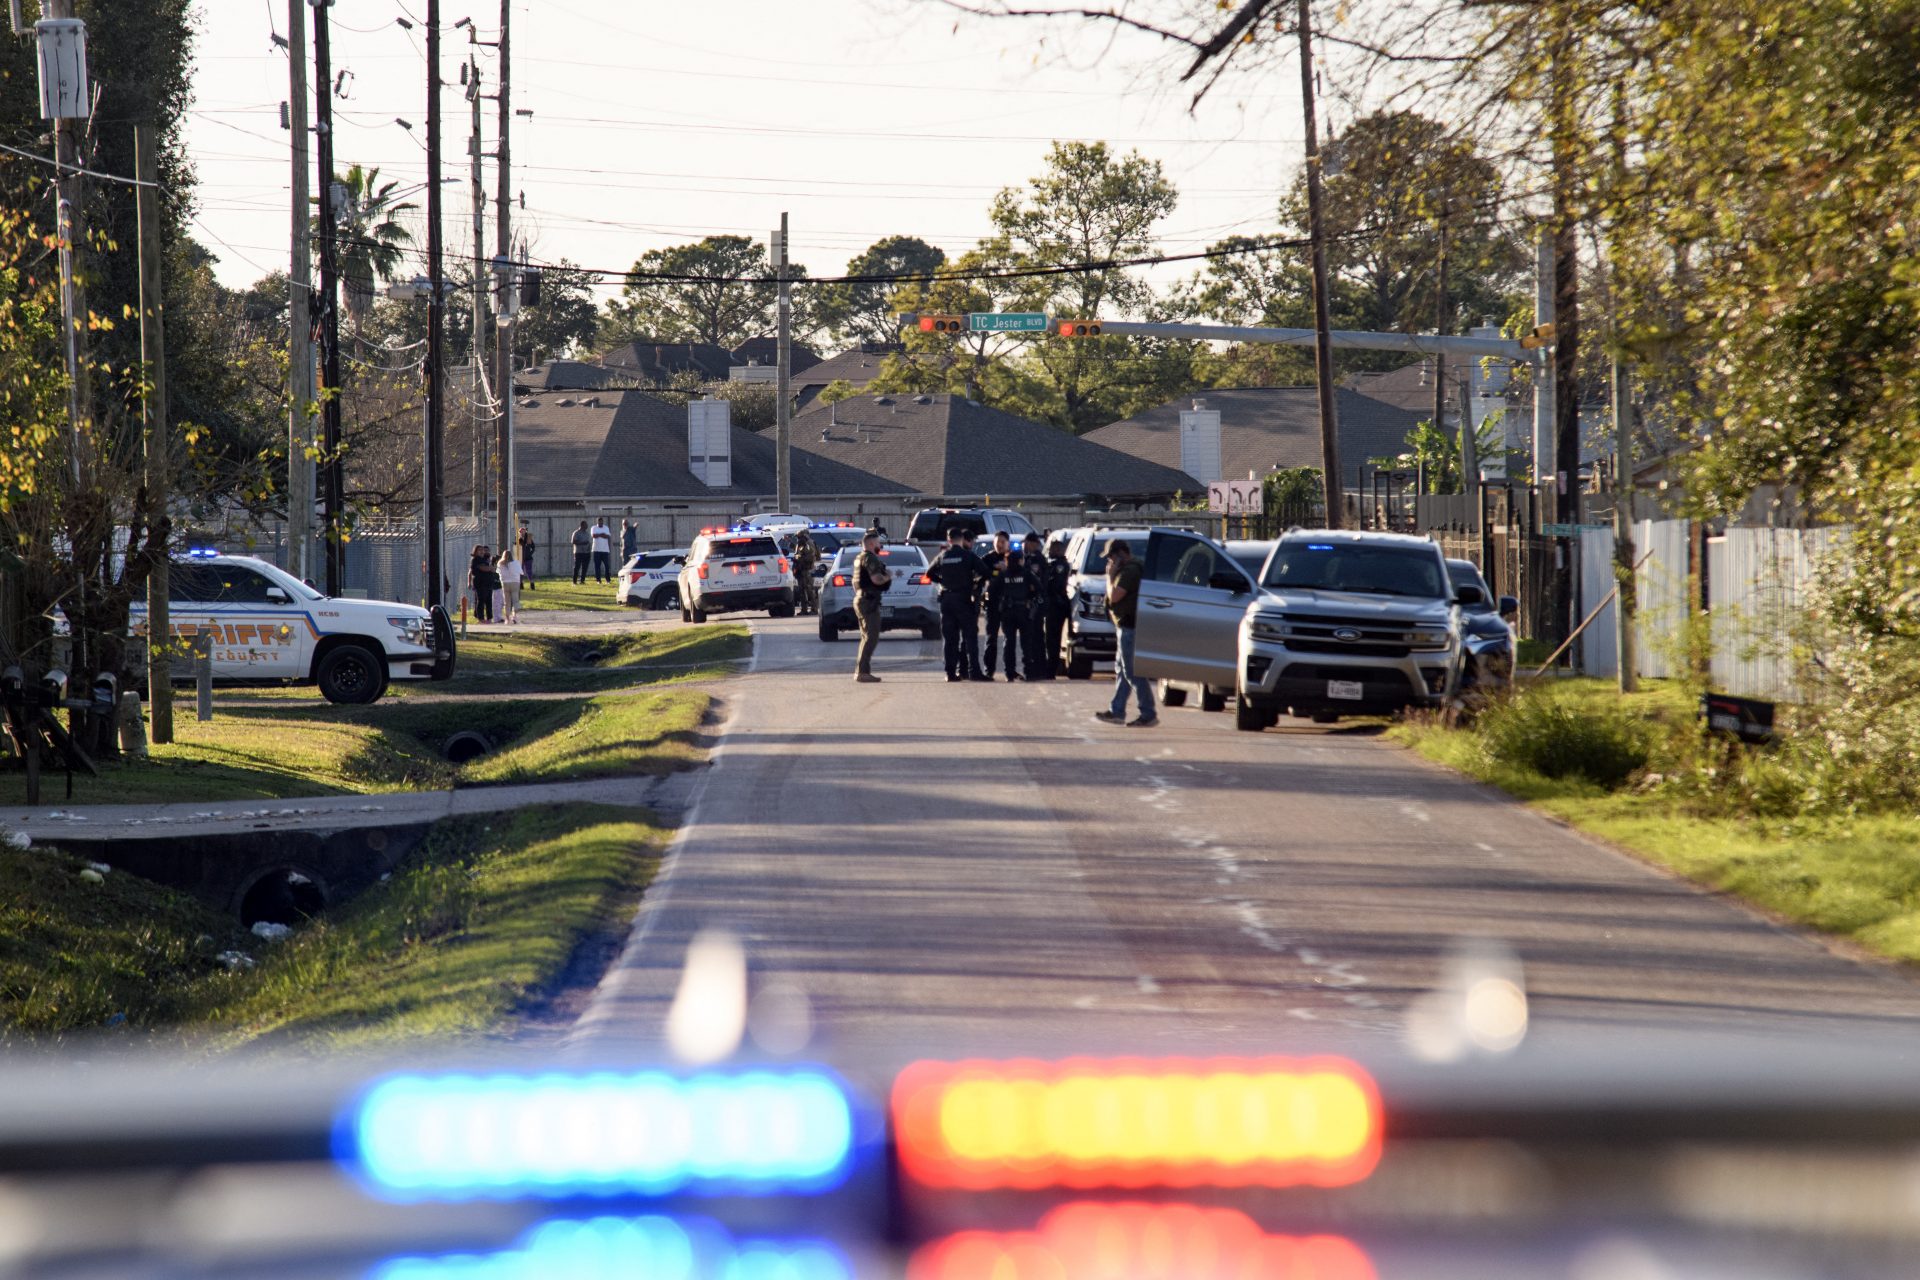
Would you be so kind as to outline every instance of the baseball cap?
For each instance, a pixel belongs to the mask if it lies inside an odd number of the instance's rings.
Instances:
[[[1104,545],[1102,553],[1103,558],[1111,556],[1122,551],[1130,552],[1130,547],[1125,540],[1118,538],[1110,538]]]

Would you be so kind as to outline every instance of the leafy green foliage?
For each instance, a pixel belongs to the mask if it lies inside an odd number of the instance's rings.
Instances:
[[[1535,690],[1491,704],[1482,712],[1476,729],[1488,758],[1553,779],[1577,777],[1609,790],[1619,787],[1649,762],[1650,737],[1645,721],[1625,708],[1575,704],[1546,691]]]
[[[814,291],[814,320],[831,334],[835,340],[850,346],[865,342],[894,342],[898,328],[893,297],[900,286],[888,282],[823,286]],[[928,279],[947,261],[944,251],[913,235],[893,235],[878,241],[848,262],[844,274],[851,276],[893,275]]]
[[[630,279],[619,296],[609,301],[603,312],[597,341],[603,350],[627,341],[708,342],[730,348],[769,329],[777,293],[775,285],[745,282],[739,278],[766,278],[772,270],[764,243],[743,235],[714,235],[695,243],[647,251],[633,264],[636,277],[660,275],[692,279]],[[792,267],[796,278],[805,271]]]

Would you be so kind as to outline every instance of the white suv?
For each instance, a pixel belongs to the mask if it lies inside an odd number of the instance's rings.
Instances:
[[[453,675],[456,657],[453,630],[444,613],[402,603],[329,597],[273,565],[255,558],[196,552],[171,564],[169,579],[169,629],[176,642],[206,634],[211,637],[213,676],[218,683],[312,683],[331,703],[373,703],[386,691],[390,680],[447,680]],[[147,633],[147,610],[143,599],[130,606],[130,631],[139,636]],[[190,679],[191,665],[175,662],[175,679]]]
[[[710,613],[765,609],[773,618],[792,617],[795,611],[795,584],[790,560],[781,552],[773,534],[736,529],[708,529],[696,539],[679,574],[679,596],[683,621],[704,622]]]
[[[616,576],[616,600],[623,605],[656,610],[676,609],[680,606],[679,574],[688,557],[687,550],[657,550],[639,553],[628,559]]]

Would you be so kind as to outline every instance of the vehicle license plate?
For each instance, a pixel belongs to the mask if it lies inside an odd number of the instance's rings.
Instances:
[[[1333,680],[1328,682],[1328,697],[1333,699],[1354,700],[1363,700],[1364,694],[1362,682]]]

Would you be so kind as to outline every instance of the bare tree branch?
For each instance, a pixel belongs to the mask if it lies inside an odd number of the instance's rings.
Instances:
[[[1002,4],[976,4],[961,0],[936,0],[948,7],[974,16],[1035,18],[1074,17],[1105,21],[1143,32],[1196,49],[1203,47],[1201,42],[1193,38],[1134,18],[1115,9],[1097,9],[1080,7],[1046,8],[1012,8]],[[1269,0],[1248,0],[1254,4],[1265,5]]]

